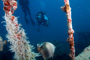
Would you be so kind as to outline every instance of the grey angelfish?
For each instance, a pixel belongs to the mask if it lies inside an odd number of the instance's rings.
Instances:
[[[37,44],[37,49],[39,53],[43,56],[44,60],[46,60],[50,58],[53,58],[55,50],[56,47],[51,43],[49,42],[43,42],[45,43]]]
[[[3,51],[4,44],[7,44],[7,40],[3,41],[1,37],[0,38],[0,51]]]

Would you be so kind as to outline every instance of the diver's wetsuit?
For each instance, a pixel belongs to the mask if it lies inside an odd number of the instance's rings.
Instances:
[[[44,26],[48,27],[48,17],[42,12],[38,12],[38,15],[37,13],[36,18],[38,22],[38,33],[40,30],[40,25],[44,25]]]
[[[40,27],[41,24],[48,27],[48,19],[46,15],[42,12],[39,12],[36,16],[37,22],[38,20],[38,24]]]

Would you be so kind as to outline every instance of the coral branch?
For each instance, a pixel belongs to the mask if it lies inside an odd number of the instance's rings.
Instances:
[[[74,41],[74,36],[73,38],[74,31],[72,27],[72,23],[71,14],[71,9],[69,4],[69,0],[64,0],[65,6],[61,7],[61,8],[65,13],[66,11],[67,20],[68,30],[68,34],[69,36],[67,40],[69,42],[70,48],[70,52],[69,57],[70,55],[71,60],[75,60],[75,54]]]
[[[14,59],[17,60],[35,60],[35,57],[39,56],[38,55],[38,54],[33,52],[32,49],[35,48],[31,45],[29,45],[29,41],[27,41],[27,38],[23,28],[22,29],[20,24],[18,24],[17,17],[13,16],[14,10],[18,9],[17,8],[17,4],[16,0],[3,0],[4,8],[3,8],[5,12],[5,16],[4,17],[6,21],[6,29],[8,32],[7,36],[8,40],[10,43],[11,44],[10,49],[12,52],[15,52]]]

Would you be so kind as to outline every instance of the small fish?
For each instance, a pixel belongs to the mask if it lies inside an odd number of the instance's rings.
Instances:
[[[0,38],[0,51],[3,51],[4,44],[7,44],[7,40],[3,41],[1,37]]]
[[[43,42],[45,43],[37,44],[37,49],[39,53],[43,56],[44,60],[48,60],[49,58],[53,58],[53,57],[55,50],[56,47],[51,43],[49,42]]]
[[[66,13],[65,6],[62,6],[61,9],[64,13],[65,11]]]
[[[65,12],[69,12],[71,9],[69,5],[70,4],[66,4],[66,5],[61,7],[61,10]]]

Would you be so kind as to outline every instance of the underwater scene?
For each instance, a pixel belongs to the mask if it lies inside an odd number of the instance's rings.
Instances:
[[[90,0],[0,0],[0,60],[90,60],[90,5]]]

